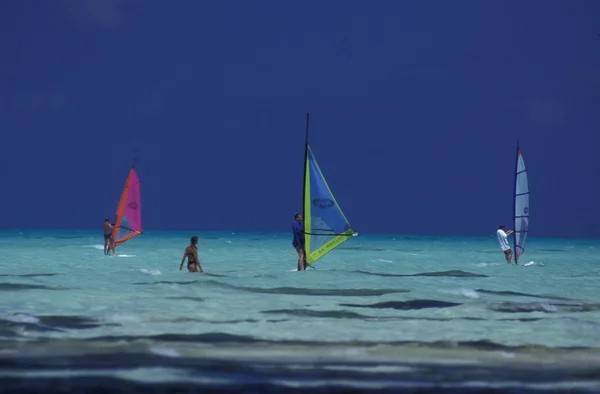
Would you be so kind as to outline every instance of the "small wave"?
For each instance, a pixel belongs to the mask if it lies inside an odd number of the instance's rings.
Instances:
[[[294,295],[317,296],[355,296],[359,297],[363,296],[379,296],[388,294],[403,293],[409,292],[409,290],[401,289],[327,289],[309,288],[287,287],[263,288],[258,287],[236,286],[218,282],[210,281],[209,283],[213,285],[260,294],[277,294]]]
[[[502,303],[495,303],[488,305],[488,308],[496,312],[511,313],[529,313],[533,312],[556,313],[563,313],[586,312],[600,311],[600,304],[565,304],[537,302],[538,303],[520,303],[504,302]]]
[[[310,345],[314,350],[320,345],[328,349],[336,345],[346,347],[350,346],[355,347],[366,346],[370,348],[374,345],[378,346],[382,344],[423,348],[440,349],[458,349],[456,348],[499,351],[533,351],[537,354],[541,351],[555,352],[562,355],[565,350],[586,351],[586,360],[589,350],[600,351],[600,348],[579,346],[566,346],[524,345],[507,345],[486,340],[462,341],[450,341],[446,340],[426,341],[395,340],[387,341],[381,339],[365,340],[331,341],[311,339],[307,340],[291,339],[269,339],[246,335],[240,335],[218,332],[207,332],[200,334],[179,334],[175,333],[169,334],[141,335],[111,335],[91,337],[71,340],[73,345],[80,343],[83,348],[94,342],[127,344],[146,343],[150,341],[214,344],[251,344]],[[398,348],[397,354],[402,354],[402,348]],[[136,357],[136,362],[140,360]],[[92,346],[97,347],[96,343]],[[390,354],[386,351],[386,355]]]
[[[355,319],[369,321],[437,321],[442,322],[462,320],[475,321],[483,321],[488,319],[477,317],[427,317],[405,316],[381,316],[365,315],[351,311],[343,310],[333,310],[321,311],[306,309],[283,309],[279,310],[272,310],[260,311],[264,314],[283,314],[298,317],[326,318],[343,319]],[[519,320],[517,319],[504,319],[507,320]]]
[[[105,324],[94,319],[87,317],[83,316],[65,315],[42,315],[38,316],[40,323],[51,327],[55,327],[69,329],[80,329],[95,328],[105,326]]]
[[[324,318],[347,319],[367,319],[371,316],[364,315],[351,311],[339,310],[321,311],[305,309],[283,309],[281,310],[273,310],[261,311],[261,313],[268,314],[283,314],[300,317],[315,317]]]
[[[445,308],[463,305],[458,303],[434,300],[426,300],[416,299],[418,300],[402,301],[393,301],[381,302],[373,304],[340,304],[340,306],[364,308],[386,309],[407,310],[417,310],[429,308]]]
[[[204,301],[204,298],[200,297],[196,297],[180,296],[171,296],[166,298],[171,299],[180,300],[199,301]]]
[[[482,289],[476,289],[476,291],[481,293],[501,295],[514,296],[518,296],[535,298],[552,299],[557,300],[570,301],[571,299],[564,297],[557,296],[551,295],[539,295],[528,293],[509,291],[497,291]]]
[[[69,288],[41,285],[24,284],[10,283],[0,283],[0,291],[11,291],[34,290],[70,290]]]
[[[61,275],[57,273],[35,273],[31,274],[0,274],[0,277],[47,277],[59,275]]]
[[[401,274],[379,273],[359,270],[355,272],[364,274],[380,276],[389,277],[412,277],[416,276],[429,277],[489,277],[486,275],[473,273],[460,270],[453,270],[434,272],[429,272],[413,274]]]
[[[136,257],[136,255],[135,255],[119,254],[115,256],[117,257],[121,257],[125,258]]]
[[[96,328],[107,325],[94,319],[83,316],[64,315],[44,315],[36,316],[17,313],[15,314],[9,314],[0,316],[0,321],[10,322],[29,330],[42,331],[61,331],[65,329],[83,329]]]
[[[228,324],[251,323],[257,323],[261,320],[255,319],[243,319],[221,320],[214,320],[198,318],[180,317],[182,318],[177,318],[173,320],[160,320],[158,321],[165,322],[182,323],[199,322],[211,324]],[[152,320],[155,321],[157,320]]]
[[[538,322],[536,321],[545,320],[542,318],[517,318],[513,319],[509,318],[504,318],[506,319],[499,319],[497,320],[506,321],[510,321],[529,322]]]
[[[132,284],[137,285],[155,285],[159,284],[180,285],[189,285],[201,282],[198,280],[195,280],[191,281],[167,281],[147,282],[135,282]]]

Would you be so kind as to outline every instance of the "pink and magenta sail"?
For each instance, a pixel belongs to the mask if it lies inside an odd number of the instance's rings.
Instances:
[[[130,171],[118,205],[116,217],[116,226],[113,231],[114,247],[118,246],[142,233],[141,213],[140,182],[134,167],[132,167]]]

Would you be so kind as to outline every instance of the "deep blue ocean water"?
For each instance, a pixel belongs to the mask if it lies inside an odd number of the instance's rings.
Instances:
[[[259,392],[384,392],[490,392],[600,392],[600,240],[530,239],[521,263],[534,263],[526,267],[507,265],[494,237],[430,237],[391,235],[363,235],[351,239],[304,272],[295,272],[296,258],[289,234],[269,233],[148,232],[118,247],[116,256],[104,256],[101,231],[45,231],[15,230],[0,232],[0,393],[19,389],[25,392],[91,392],[97,387],[115,392],[163,392],[167,390]],[[177,268],[191,235],[200,236],[199,253],[205,273],[188,273]]]

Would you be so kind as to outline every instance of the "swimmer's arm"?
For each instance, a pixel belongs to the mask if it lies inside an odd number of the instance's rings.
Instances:
[[[185,252],[184,250],[184,253],[179,269],[181,271],[183,267],[183,265],[187,256],[186,250]]]
[[[203,272],[203,269],[200,263],[200,260],[198,256],[197,250],[194,250],[194,254],[195,260],[197,263],[198,268],[200,272]]]

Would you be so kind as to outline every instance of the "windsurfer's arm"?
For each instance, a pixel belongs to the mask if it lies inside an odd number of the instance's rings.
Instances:
[[[508,236],[514,233],[514,231],[512,230],[508,230],[506,234]]]
[[[305,241],[305,232],[304,227],[298,224],[294,226],[293,230],[296,241],[303,245],[304,245]]]

